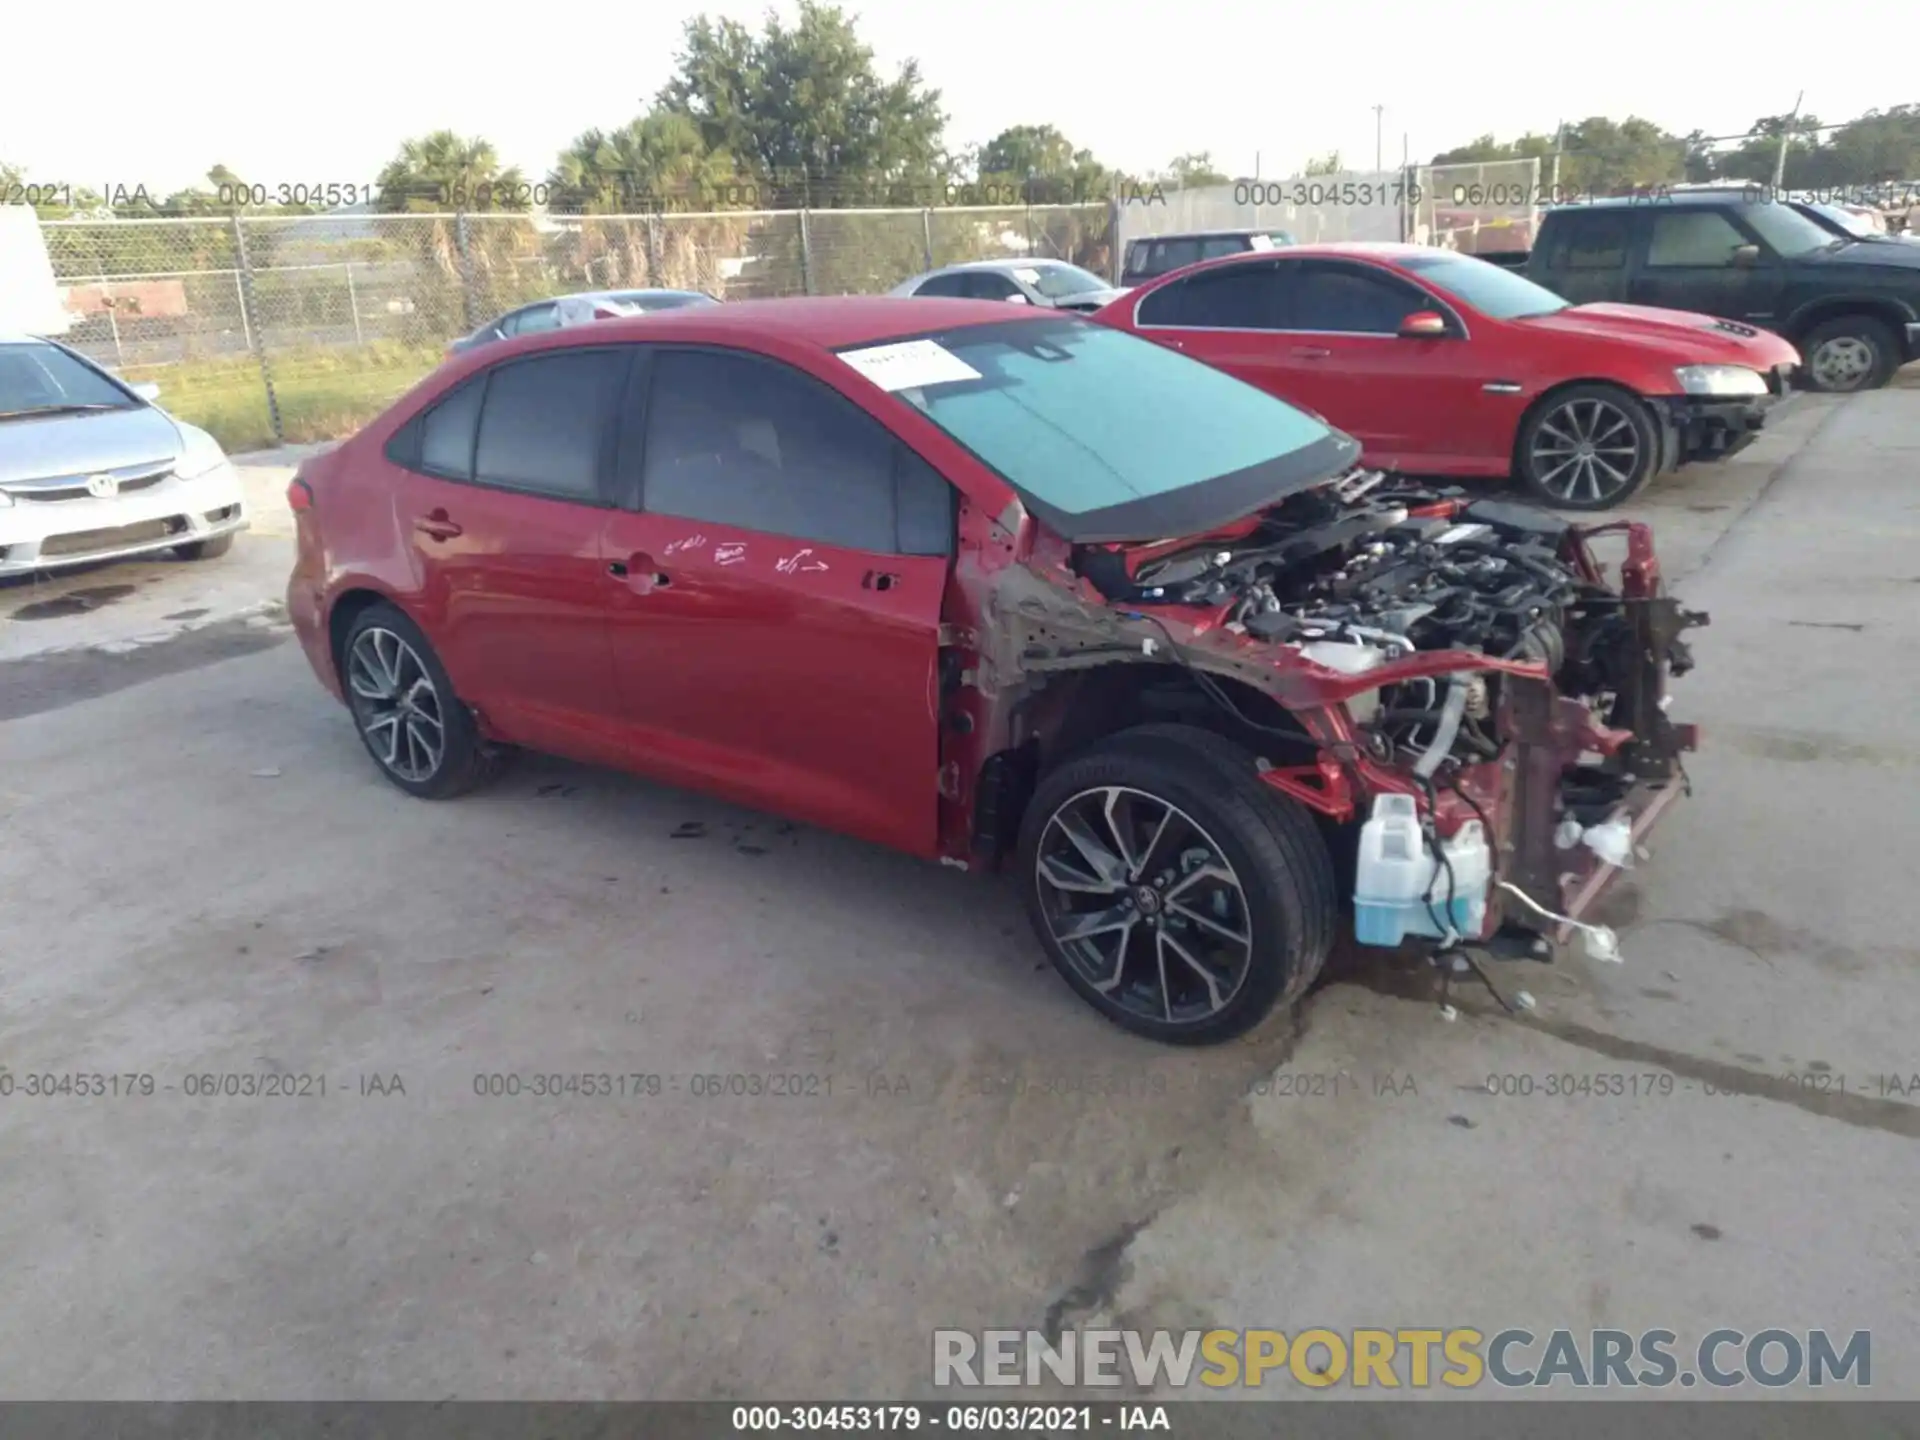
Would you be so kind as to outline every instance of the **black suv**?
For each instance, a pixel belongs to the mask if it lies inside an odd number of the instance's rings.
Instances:
[[[1247,229],[1179,233],[1138,238],[1127,243],[1120,286],[1129,288],[1185,266],[1206,260],[1295,244],[1295,237],[1286,231]]]
[[[1584,202],[1553,208],[1543,218],[1537,243],[1516,269],[1575,304],[1621,302],[1705,313],[1774,330],[1801,350],[1804,383],[1816,391],[1851,392],[1882,386],[1900,365],[1920,358],[1920,245],[1870,242],[1833,234],[1794,208],[1742,189],[1723,192],[1665,193]]]

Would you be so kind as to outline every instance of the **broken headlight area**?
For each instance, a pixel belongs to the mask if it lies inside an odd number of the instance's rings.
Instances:
[[[1410,485],[1373,472],[1355,472],[1332,484],[1280,501],[1229,539],[1083,553],[1080,570],[1111,602],[1202,608],[1220,628],[1272,649],[1283,694],[1322,746],[1318,764],[1268,772],[1270,783],[1353,829],[1356,931],[1363,943],[1397,944],[1410,935],[1447,942],[1487,939],[1505,927],[1565,937],[1613,874],[1627,865],[1685,777],[1681,759],[1697,736],[1667,718],[1667,679],[1692,667],[1682,632],[1707,620],[1664,594],[1648,528],[1628,521],[1582,529],[1539,507]],[[1611,582],[1588,540],[1612,532],[1627,539],[1618,583]]]

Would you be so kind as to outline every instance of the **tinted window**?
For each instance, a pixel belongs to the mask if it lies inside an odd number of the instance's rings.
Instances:
[[[1750,241],[1723,215],[1709,209],[1657,214],[1653,216],[1647,263],[1651,267],[1728,267],[1734,264],[1733,251]]]
[[[975,271],[967,274],[968,288],[966,293],[975,298],[987,300],[1004,300],[1018,292],[1018,288],[1010,278],[993,271]]]
[[[1548,268],[1617,271],[1625,268],[1631,218],[1624,212],[1595,211],[1586,213],[1569,212],[1555,222],[1560,235],[1547,258]]]
[[[1156,291],[1142,301],[1137,315],[1139,324],[1204,328],[1285,329],[1284,282],[1278,266],[1255,262],[1201,272]]]
[[[504,364],[490,372],[479,426],[474,477],[481,482],[584,501],[599,500],[598,482],[612,418],[630,359],[624,350],[567,350]]]
[[[1387,276],[1353,268],[1319,265],[1306,265],[1295,286],[1290,327],[1295,330],[1349,333],[1395,334],[1407,315],[1430,307],[1430,302],[1418,291]]]
[[[829,388],[783,364],[716,352],[670,351],[657,357],[650,399],[642,498],[648,511],[877,553],[946,553],[951,525],[951,489],[940,475],[902,455],[904,447],[878,422]]]
[[[1200,247],[1200,259],[1214,259],[1245,252],[1251,247],[1249,241],[1241,237],[1217,237],[1203,240]]]
[[[464,480],[472,479],[473,439],[486,379],[484,374],[463,384],[425,414],[420,425],[419,467],[434,474]]]
[[[963,297],[967,292],[965,283],[968,277],[963,273],[950,273],[933,277],[919,286],[914,293],[919,296]]]
[[[1199,241],[1191,238],[1156,242],[1153,248],[1149,268],[1154,275],[1195,263],[1201,258]]]

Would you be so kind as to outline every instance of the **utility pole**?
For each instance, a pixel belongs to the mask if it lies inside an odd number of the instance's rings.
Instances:
[[[1379,173],[1383,168],[1382,126],[1384,109],[1384,104],[1376,104],[1374,108],[1376,115],[1376,160],[1375,173]]]
[[[1795,106],[1782,132],[1772,182],[1773,198],[1778,199],[1783,183],[1788,146],[1804,99],[1804,90],[1797,97]]]
[[[1564,148],[1565,124],[1563,120],[1557,125],[1555,147],[1553,154],[1548,191],[1550,203],[1559,203],[1560,195],[1561,161]]]

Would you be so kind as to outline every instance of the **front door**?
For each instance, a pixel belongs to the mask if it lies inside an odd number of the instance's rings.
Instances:
[[[629,359],[626,349],[570,349],[505,362],[463,384],[422,416],[418,447],[395,476],[395,518],[411,548],[419,609],[458,694],[517,743],[587,759],[605,759],[618,714],[610,682],[601,537],[610,510],[612,441]]]
[[[1630,286],[1630,299],[1637,304],[1698,312],[1769,327],[1779,323],[1773,311],[1780,286],[1778,261],[1724,211],[1727,207],[1651,211],[1645,223],[1647,250]]]
[[[937,853],[938,756],[938,631],[954,531],[952,489],[876,420],[819,380],[772,359],[721,350],[664,347],[652,358],[650,381],[631,403],[629,426],[645,426],[637,479],[638,507],[618,511],[608,526],[605,550],[612,654],[630,745],[659,777],[926,856]]]

